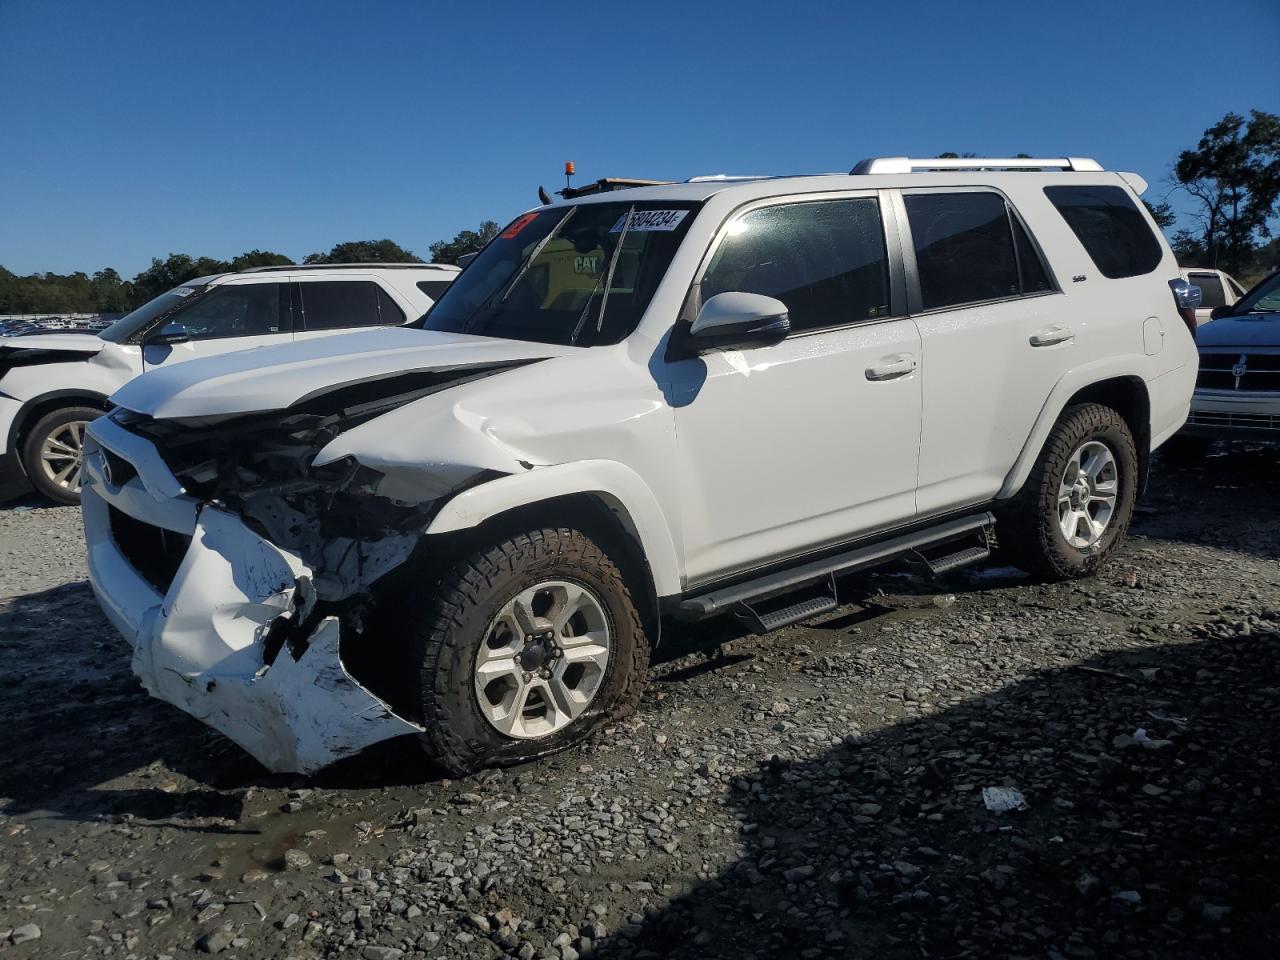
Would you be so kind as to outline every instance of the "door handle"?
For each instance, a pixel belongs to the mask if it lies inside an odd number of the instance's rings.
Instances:
[[[1074,339],[1074,335],[1069,327],[1058,325],[1051,325],[1032,334],[1029,339],[1030,345],[1034,347],[1043,347],[1068,342]]]
[[[865,376],[870,381],[884,381],[899,378],[915,371],[917,367],[917,359],[911,354],[897,354],[882,358],[874,365],[866,369]]]

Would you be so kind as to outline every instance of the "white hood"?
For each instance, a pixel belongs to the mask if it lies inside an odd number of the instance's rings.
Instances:
[[[89,333],[47,333],[7,337],[0,338],[0,348],[10,348],[40,350],[54,350],[69,351],[88,354],[96,354],[105,347],[106,342],[96,335]]]
[[[576,348],[404,328],[389,328],[353,334],[318,338],[290,344],[239,351],[162,367],[133,380],[114,394],[111,401],[127,409],[160,419],[234,414],[283,409],[315,393],[346,384],[412,372],[433,372],[552,357],[572,352]]]

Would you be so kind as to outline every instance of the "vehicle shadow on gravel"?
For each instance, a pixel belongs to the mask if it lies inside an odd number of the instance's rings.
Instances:
[[[1041,672],[994,694],[847,741],[815,761],[774,758],[727,786],[746,852],[732,868],[598,946],[596,956],[767,957],[1204,957],[1280,955],[1280,774],[1275,717],[1280,706],[1280,634],[1274,620],[1246,635],[1116,652],[1082,665]],[[984,805],[983,787],[1018,787],[1029,809],[997,814]]]

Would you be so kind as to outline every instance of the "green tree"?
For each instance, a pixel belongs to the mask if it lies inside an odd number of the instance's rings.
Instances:
[[[305,264],[379,263],[419,263],[423,262],[419,257],[389,239],[373,241],[357,241],[337,244],[327,253],[313,253],[304,258]]]
[[[132,294],[130,300],[132,307],[139,306],[162,293],[195,278],[208,275],[229,272],[232,266],[227,262],[206,257],[194,258],[187,254],[171,254],[164,260],[153,258],[151,266],[137,275],[132,282]]]
[[[230,262],[231,269],[237,271],[263,266],[280,266],[293,265],[295,261],[285,255],[273,252],[259,250],[255,248],[233,258]]]
[[[1276,215],[1280,189],[1280,116],[1252,109],[1248,119],[1231,112],[1205,131],[1196,148],[1181,152],[1174,166],[1174,180],[1199,203],[1195,219],[1200,229],[1199,244],[1212,264],[1237,272],[1250,264],[1258,238],[1271,236],[1268,221]]]
[[[497,235],[499,228],[498,224],[490,219],[481,223],[478,230],[462,230],[450,241],[438,241],[430,246],[431,261],[435,263],[456,264],[461,257],[467,254],[478,252]]]
[[[1144,198],[1143,202],[1159,228],[1165,230],[1173,226],[1177,218],[1171,206],[1167,201],[1154,204]]]

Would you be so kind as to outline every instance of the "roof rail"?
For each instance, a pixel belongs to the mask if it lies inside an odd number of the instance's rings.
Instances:
[[[366,263],[329,263],[282,265],[270,265],[258,266],[242,269],[239,273],[277,272],[303,270],[331,270],[354,269],[455,269],[452,265],[432,263],[390,263],[368,262]]]
[[[903,174],[928,170],[961,170],[984,169],[1033,170],[1048,168],[1084,172],[1095,172],[1104,170],[1094,159],[1078,157],[1054,158],[996,158],[978,157],[932,158],[882,157],[864,159],[855,165],[850,173],[856,175],[883,174]]]

